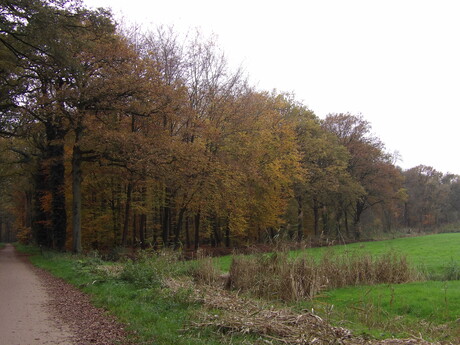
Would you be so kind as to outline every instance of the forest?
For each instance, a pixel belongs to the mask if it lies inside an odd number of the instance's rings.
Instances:
[[[0,0],[0,242],[18,240],[62,251],[103,250],[120,247],[167,247],[197,250],[200,246],[239,247],[281,239],[299,241],[307,239],[360,240],[372,233],[410,232],[434,229],[459,222],[460,216],[460,180],[458,175],[446,174],[424,164],[404,171],[397,165],[398,160],[372,132],[371,124],[361,115],[346,113],[329,114],[323,120],[289,93],[261,90],[251,86],[243,70],[232,70],[216,41],[195,31],[185,36],[168,27],[140,30],[117,25],[107,9],[91,10],[74,0]]]

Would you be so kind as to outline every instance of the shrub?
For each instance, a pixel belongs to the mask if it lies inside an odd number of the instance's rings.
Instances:
[[[150,263],[146,262],[138,263],[140,262],[135,262],[131,261],[126,262],[121,272],[120,277],[123,280],[133,284],[141,288],[146,288],[151,287],[153,288],[161,286],[161,277],[158,271],[156,266]]]
[[[157,253],[153,253],[146,251],[140,251],[135,260],[130,259],[125,263],[120,275],[120,279],[134,284],[142,288],[155,287],[153,288],[163,285],[164,278],[173,277],[187,273],[187,265],[179,260],[179,254],[172,251],[162,251]]]
[[[19,228],[17,232],[16,237],[19,242],[20,243],[24,245],[30,245],[32,242],[33,241],[32,230],[30,227],[21,227],[23,228]]]

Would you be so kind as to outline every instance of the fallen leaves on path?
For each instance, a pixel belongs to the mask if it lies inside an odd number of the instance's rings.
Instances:
[[[51,298],[50,302],[48,306],[53,316],[57,321],[65,323],[76,335],[72,342],[77,345],[110,345],[121,344],[126,345],[131,343],[127,339],[127,333],[122,325],[113,317],[109,315],[105,310],[96,307],[91,304],[89,296],[61,279],[54,277],[48,272],[39,268],[34,267],[37,274],[42,281]]]

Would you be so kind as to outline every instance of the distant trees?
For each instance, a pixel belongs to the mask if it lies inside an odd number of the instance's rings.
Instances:
[[[392,157],[384,151],[384,144],[377,138],[370,134],[371,125],[360,116],[355,116],[348,114],[332,114],[327,116],[323,123],[323,128],[336,135],[340,142],[348,151],[350,155],[347,170],[351,176],[359,185],[363,190],[358,194],[356,198],[351,200],[349,206],[353,221],[354,235],[357,240],[361,235],[361,217],[364,211],[377,205],[389,206],[394,201],[400,201],[401,193],[398,192],[402,186],[403,179],[399,171],[392,162]]]
[[[108,12],[87,10],[77,1],[38,0],[10,1],[0,1],[0,177],[0,230],[6,227],[20,229],[22,238],[33,238],[38,244],[62,250],[68,248],[78,253],[84,248],[107,249],[118,245],[187,247],[197,249],[203,244],[218,246],[242,245],[280,236],[299,240],[306,237],[359,237],[370,229],[385,231],[398,226],[428,226],[457,221],[460,204],[458,176],[441,174],[422,166],[405,172],[397,168],[380,140],[370,133],[370,124],[361,117],[349,114],[330,114],[323,121],[291,95],[258,91],[250,87],[240,70],[232,71],[214,41],[203,39],[199,33],[183,40],[172,29],[162,28],[146,34],[118,31]]]
[[[444,174],[428,166],[420,165],[404,172],[405,180],[405,187],[408,191],[408,198],[404,205],[404,226],[411,228],[433,228],[445,224],[454,223],[459,221],[459,216],[460,206],[459,202],[460,198],[460,181],[458,175],[448,174]]]

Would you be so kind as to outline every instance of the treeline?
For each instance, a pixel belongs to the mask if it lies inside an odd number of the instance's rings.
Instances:
[[[289,94],[260,91],[249,85],[242,72],[231,70],[216,43],[197,34],[183,38],[168,27],[147,33],[117,28],[109,12],[103,9],[91,10],[74,1],[50,0],[1,0],[0,25],[0,175],[0,234],[5,241],[6,229],[16,229],[20,239],[60,250],[102,249],[117,246],[164,246],[197,248],[202,244],[236,246],[283,237],[298,240],[308,237],[359,238],[368,230],[387,231],[403,227],[432,227],[458,221],[460,206],[460,185],[457,175],[445,175],[423,165],[403,172],[379,139],[371,134],[370,124],[361,117],[350,114],[330,114],[323,120]]]

